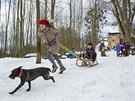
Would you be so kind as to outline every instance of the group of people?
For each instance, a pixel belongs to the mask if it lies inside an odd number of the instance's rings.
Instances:
[[[123,44],[119,45],[118,44],[115,46],[115,50],[118,57],[127,56],[129,56],[130,52],[130,46],[129,42],[125,43],[125,41]]]
[[[45,19],[41,19],[39,22],[39,28],[40,26],[38,33],[38,35],[41,39],[43,43],[43,44],[48,46],[47,57],[50,61],[52,64],[52,73],[57,72],[55,71],[59,68],[58,67],[56,64],[55,60],[56,60],[60,67],[60,72],[58,73],[62,74],[66,69],[59,58],[58,55],[57,56],[60,46],[58,39],[58,36],[60,32],[60,30],[56,29],[53,25],[49,23],[49,21]],[[128,56],[130,52],[130,45],[127,41],[127,43],[124,43],[120,45],[116,45],[115,47],[115,51],[116,51],[118,57],[121,56],[121,57],[124,56]],[[85,56],[86,56],[85,58],[91,59],[91,61],[95,62],[97,55],[97,53],[96,53],[92,43],[88,43],[87,47],[85,51]],[[106,56],[105,50],[105,46],[104,43],[101,43],[99,49],[101,52],[101,56]],[[72,55],[75,53],[73,48],[72,51],[69,55],[70,59],[71,58],[76,55]]]
[[[50,61],[52,64],[52,73],[55,73],[58,68],[58,65],[57,67],[56,63],[57,62],[60,67],[60,71],[59,74],[62,74],[66,69],[59,58],[58,55],[57,56],[60,46],[58,38],[58,36],[60,32],[61,31],[55,28],[54,27],[53,25],[49,23],[49,21],[45,19],[41,19],[39,22],[39,28],[40,26],[38,33],[38,35],[41,39],[43,43],[43,44],[48,46],[47,57]],[[97,55],[93,46],[92,43],[88,43],[86,51],[86,58],[87,58],[94,62],[96,59]],[[74,51],[71,53],[72,55]],[[71,49],[73,50],[75,49]],[[70,55],[69,57],[71,57]],[[55,59],[56,61],[55,63]]]

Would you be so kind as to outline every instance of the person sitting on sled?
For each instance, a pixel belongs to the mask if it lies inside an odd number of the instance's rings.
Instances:
[[[77,53],[76,55],[75,51],[73,47],[67,56],[67,58],[73,59],[71,58],[76,58]]]
[[[92,43],[88,43],[88,45],[86,51],[86,58],[92,60],[90,61],[95,62],[97,55],[97,53],[96,53],[94,48],[93,47]]]

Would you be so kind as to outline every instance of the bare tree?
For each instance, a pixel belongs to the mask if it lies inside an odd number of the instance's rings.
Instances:
[[[55,8],[56,0],[51,0],[51,19],[54,20],[55,10]],[[51,22],[53,26],[54,23],[55,22]]]
[[[75,20],[74,24],[75,22],[75,31],[78,33],[74,36],[77,37],[78,44],[77,45],[75,41],[77,40],[74,40],[75,45],[73,46],[77,48],[77,49],[81,47],[82,48],[80,45],[82,40],[84,40],[80,38],[81,36],[81,35],[83,28],[83,19],[84,21],[83,17],[83,13],[84,15],[83,10],[83,0],[76,0],[76,5],[75,3],[76,9],[75,10],[76,14],[75,18],[74,22]]]
[[[47,10],[48,4],[47,0],[45,0],[45,17],[43,18],[47,19]]]
[[[124,41],[128,41],[130,40],[132,28],[133,20],[135,16],[135,3],[133,2],[130,1],[132,0],[111,0],[111,1],[108,5],[108,7],[113,13],[117,20],[119,27],[121,33],[122,33],[124,37]]]
[[[2,47],[4,51],[2,52],[9,51],[10,49],[11,54],[17,57],[22,57],[27,53],[31,52],[35,52],[36,45],[37,47],[37,56],[36,63],[40,63],[41,61],[41,49],[45,54],[46,49],[43,45],[43,47],[41,47],[41,41],[37,34],[38,30],[38,24],[35,24],[35,21],[37,23],[41,16],[43,17],[41,18],[50,19],[48,18],[54,19],[57,24],[56,28],[57,27],[61,28],[63,32],[62,33],[60,36],[60,39],[63,45],[64,44],[67,48],[71,49],[72,47],[77,48],[79,48],[80,40],[81,26],[81,22],[80,18],[82,18],[81,12],[79,9],[83,10],[82,9],[81,6],[83,1],[82,0],[76,1],[78,0],[68,0],[68,3],[66,2],[69,7],[70,12],[66,15],[64,15],[63,10],[66,8],[62,6],[62,5],[64,1],[60,0],[49,0],[51,1],[46,0],[42,1],[38,0],[34,1],[35,0],[9,0],[7,4],[7,2],[5,2],[5,11],[6,15],[5,19],[6,23],[4,27],[4,25],[0,28],[4,28],[2,31],[2,36],[4,40],[3,45]],[[12,13],[12,16],[10,16],[11,14],[9,13]],[[7,9],[7,5],[9,6]],[[1,7],[0,5],[0,9],[1,11]],[[42,50],[44,48],[45,51]],[[1,0],[0,0],[0,4],[1,2]],[[58,4],[61,3],[61,5]],[[36,14],[36,15],[34,14],[35,12]],[[0,42],[2,42],[1,39]],[[36,41],[35,39],[36,37]]]
[[[104,19],[103,15],[104,11],[102,7],[99,5],[101,5],[101,1],[99,0],[91,1],[89,0],[89,5],[90,3],[89,8],[89,9],[85,18],[86,22],[87,29],[88,31],[87,30],[88,36],[88,41],[92,42],[94,45],[94,47],[97,43],[98,39],[97,35],[98,37],[99,28],[100,30],[99,22],[103,20],[100,19]]]
[[[129,41],[129,39],[131,36],[131,31],[134,15],[135,17],[135,13],[130,10],[132,10],[131,5],[131,1],[129,0],[121,0],[123,1],[121,2],[117,0],[114,1],[112,0],[112,3],[114,7],[115,11],[114,13],[116,17],[120,27],[121,31],[122,32],[124,36],[124,40],[127,41]],[[122,2],[122,7],[121,8],[121,4]],[[134,7],[135,9],[135,4]]]
[[[7,45],[8,41],[7,38],[8,40],[7,34],[8,36],[8,28],[10,15],[11,2],[11,0],[9,1],[9,5],[8,14],[5,15],[7,15],[6,19],[6,23],[5,36],[5,49],[4,47],[5,51],[7,51]],[[5,0],[5,4],[6,6],[6,2]],[[6,13],[6,10],[5,11]]]
[[[37,38],[37,54],[36,63],[38,63],[36,64],[41,63],[41,40],[38,35],[38,30],[39,26],[38,23],[36,28]],[[36,18],[36,22],[38,22],[40,18],[40,0],[36,0],[36,15],[37,13]]]
[[[4,56],[3,52],[4,54],[4,45],[3,47],[4,43],[4,33],[3,35],[4,31],[4,27],[3,23],[0,27],[1,31],[0,29],[0,57],[3,57]]]
[[[23,8],[23,4],[24,2],[23,1],[25,0],[19,0],[20,2],[20,46],[19,53],[19,57],[23,57],[24,53],[23,51],[25,50],[23,50],[24,46],[24,14],[23,16],[24,13],[22,12],[26,10]]]
[[[49,1],[45,0],[43,6],[44,7],[43,11],[43,15],[44,19],[48,19],[47,14],[48,16],[48,2]],[[41,46],[42,56],[46,56],[47,54],[47,47],[44,45]]]
[[[15,56],[17,56],[18,58],[19,54],[19,46],[20,46],[18,42],[19,42],[19,32],[20,34],[19,29],[20,31],[19,24],[20,26],[19,19],[19,8],[20,10],[19,0],[17,0],[17,11],[15,12],[17,12],[16,25],[15,24],[16,30],[15,29],[16,33],[15,31],[16,35],[15,39],[16,41],[15,40],[16,44],[16,48],[17,50]],[[17,45],[17,43],[18,43],[18,44]]]
[[[1,13],[1,0],[0,1],[0,15]],[[1,21],[1,15],[0,17],[0,23]]]

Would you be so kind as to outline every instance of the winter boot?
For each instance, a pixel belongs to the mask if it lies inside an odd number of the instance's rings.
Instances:
[[[65,72],[66,68],[65,67],[61,67],[60,70],[59,74],[62,74],[64,70]]]
[[[55,73],[58,68],[57,66],[52,66],[53,70],[52,68],[52,73]]]

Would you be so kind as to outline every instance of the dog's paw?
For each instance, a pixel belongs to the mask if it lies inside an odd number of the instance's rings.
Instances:
[[[53,82],[54,84],[55,82],[54,78],[50,76]]]
[[[15,92],[9,92],[9,94],[13,94]]]
[[[55,83],[55,80],[53,80],[53,83]]]
[[[26,89],[27,92],[31,91],[29,90],[31,89]]]

